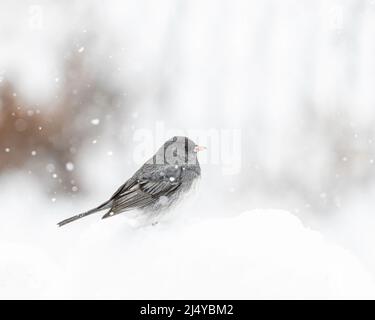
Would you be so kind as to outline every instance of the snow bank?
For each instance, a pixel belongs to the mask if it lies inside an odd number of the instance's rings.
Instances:
[[[326,241],[319,233],[305,228],[295,216],[283,211],[262,210],[246,212],[236,217],[199,220],[188,219],[188,212],[179,212],[170,219],[156,226],[136,228],[129,225],[125,215],[102,221],[97,215],[63,228],[57,228],[55,223],[72,211],[73,203],[46,203],[44,199],[35,195],[19,200],[20,194],[27,195],[23,190],[14,191],[2,187],[0,199],[4,210],[0,227],[0,298],[196,298],[344,298],[375,298],[373,279],[363,268],[356,258],[343,249]],[[25,186],[33,185],[22,178]],[[13,175],[12,181],[22,187]]]
[[[374,297],[373,280],[354,257],[344,250],[326,242],[320,234],[304,228],[298,219],[287,212],[279,211],[260,211],[246,212],[235,218],[202,221],[190,224],[173,222],[163,225],[135,230],[127,229],[119,225],[114,227],[115,221],[106,227],[96,224],[84,234],[81,242],[72,255],[68,273],[72,275],[77,297],[104,298],[162,298],[204,299],[211,298],[220,299],[279,298],[364,298]],[[103,234],[103,227],[107,230]]]

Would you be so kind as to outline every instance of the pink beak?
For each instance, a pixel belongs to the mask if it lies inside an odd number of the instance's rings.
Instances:
[[[194,152],[198,152],[206,150],[207,148],[203,146],[195,146],[194,151]]]

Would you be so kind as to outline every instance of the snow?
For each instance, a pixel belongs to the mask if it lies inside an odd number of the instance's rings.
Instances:
[[[66,165],[66,170],[71,171],[75,170],[74,169],[74,164],[71,162],[67,162]]]
[[[67,298],[97,298],[192,299],[313,298],[375,298],[375,288],[373,278],[351,253],[326,239],[318,232],[306,228],[297,217],[286,211],[274,210],[253,210],[228,218],[189,218],[189,209],[182,206],[176,208],[176,212],[155,226],[133,226],[125,213],[104,221],[95,215],[62,228],[55,226],[58,221],[88,206],[83,203],[62,202],[50,203],[35,191],[33,178],[16,175],[8,178],[0,187],[0,201],[9,214],[4,216],[0,229],[0,298]],[[3,186],[8,183],[8,187],[13,183],[18,185],[17,192]],[[19,194],[30,194],[24,201],[19,201]]]
[[[100,119],[96,118],[91,120],[91,124],[95,125],[99,125],[100,121]]]

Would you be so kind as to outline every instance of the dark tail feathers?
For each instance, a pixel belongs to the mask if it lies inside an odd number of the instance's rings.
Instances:
[[[110,201],[103,204],[98,207],[83,213],[73,216],[62,221],[58,223],[58,226],[61,227],[67,224],[82,218],[92,214],[106,209],[111,208],[111,201]]]

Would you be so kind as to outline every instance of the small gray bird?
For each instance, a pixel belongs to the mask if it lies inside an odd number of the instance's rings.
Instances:
[[[126,182],[116,191],[110,199],[99,206],[89,211],[74,216],[58,223],[60,227],[66,224],[100,211],[108,210],[101,219],[110,217],[129,210],[138,209],[147,214],[155,216],[169,207],[173,204],[185,193],[190,190],[194,182],[200,177],[201,169],[197,157],[198,152],[207,148],[196,145],[193,141],[186,137],[175,137],[165,142],[155,155],[150,159]]]

